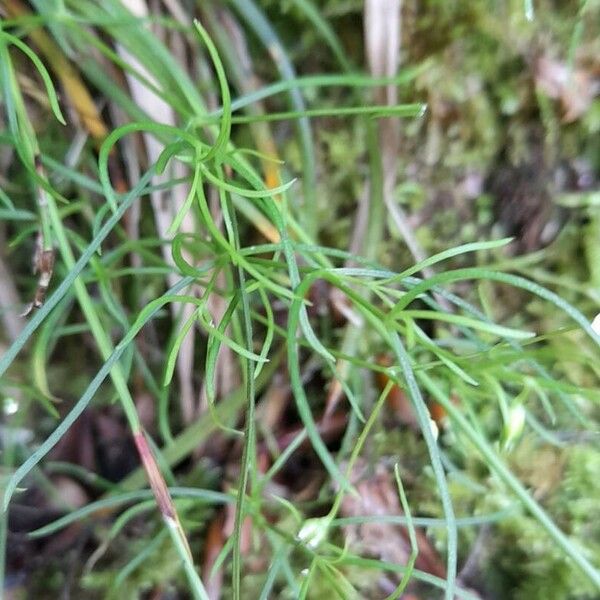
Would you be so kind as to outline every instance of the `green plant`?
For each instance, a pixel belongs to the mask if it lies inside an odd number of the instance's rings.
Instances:
[[[161,582],[177,582],[180,563],[194,597],[209,597],[194,557],[207,543],[208,507],[234,507],[232,534],[221,546],[207,577],[231,563],[225,589],[238,599],[251,583],[256,597],[361,597],[354,571],[400,575],[389,597],[398,597],[410,582],[419,581],[443,591],[444,598],[472,598],[457,575],[472,524],[523,523],[580,573],[564,589],[600,590],[597,548],[592,556],[581,547],[581,513],[571,506],[587,486],[578,482],[575,498],[544,506],[519,478],[518,466],[511,464],[525,432],[553,441],[555,423],[592,429],[598,372],[595,364],[600,338],[584,315],[561,295],[515,273],[520,261],[501,258],[505,240],[459,244],[406,268],[380,251],[386,231],[383,158],[375,123],[392,117],[423,118],[423,104],[368,105],[368,88],[408,84],[427,67],[408,69],[397,77],[377,78],[351,72],[335,34],[311,2],[293,3],[317,28],[341,63],[341,74],[297,76],[281,42],[257,3],[237,0],[231,4],[263,44],[273,50],[280,82],[250,90],[246,73],[235,71],[236,49],[227,46],[224,22],[212,2],[199,12],[212,31],[168,17],[135,17],[118,1],[34,3],[34,16],[12,1],[1,31],[2,93],[8,122],[3,142],[15,151],[19,183],[2,195],[4,220],[16,224],[12,246],[17,249],[39,228],[41,252],[60,252],[53,270],[38,264],[53,286],[0,359],[0,374],[7,394],[35,376],[32,393],[20,388],[19,418],[30,422],[40,410],[57,421],[56,397],[79,397],[36,449],[3,441],[5,480],[3,510],[30,482],[47,456],[93,400],[109,406],[115,392],[139,452],[142,469],[119,482],[107,484],[103,496],[30,534],[39,539],[77,522],[128,506],[102,536],[105,548],[122,541],[123,556],[81,581],[110,595],[123,584],[131,595]],[[367,217],[365,253],[343,251],[348,245],[335,225],[337,205],[321,207],[316,185],[319,164],[310,123],[316,118],[352,119],[365,144],[350,156],[365,154],[374,203]],[[403,514],[393,523],[407,526],[410,550],[406,565],[355,552],[344,538],[343,499],[357,493],[351,479],[359,456],[374,447],[377,433],[382,451],[372,462],[392,460]],[[391,434],[379,414],[393,388],[409,398],[418,432],[419,456],[429,464],[412,487],[403,482],[402,455],[393,456]],[[186,473],[174,469],[214,433],[238,451],[235,476],[229,488],[176,485]],[[24,94],[18,75],[22,67],[11,48],[23,52],[44,85],[51,113],[65,123],[46,60],[66,91],[62,101],[79,114],[81,132],[92,140],[83,147],[52,125],[34,123],[34,107]],[[92,338],[100,357],[95,373],[73,358],[91,379],[84,391],[69,382],[55,392],[48,357],[69,332]],[[523,314],[498,325],[484,288],[486,284],[517,288],[553,307],[553,327],[533,332]],[[257,403],[278,371],[286,373],[295,407],[290,409],[299,428],[285,449],[257,416]],[[309,503],[287,499],[274,484],[307,440],[318,459],[325,483]],[[202,367],[207,407],[187,421],[171,390],[185,386],[186,341],[196,328],[204,337],[190,349]],[[313,363],[320,379],[343,391],[347,434],[336,448],[321,433],[328,402],[305,383],[307,365]],[[418,551],[415,526],[429,526],[444,558],[446,576],[442,579],[415,567]],[[322,282],[344,297],[347,324],[334,326],[330,308],[324,323],[309,313],[311,293]],[[90,86],[107,101],[125,124],[104,124],[101,112],[80,112],[87,99],[80,76],[66,71],[64,56],[76,56]],[[297,122],[297,137],[286,153],[297,157],[303,187],[276,155],[272,123]],[[151,507],[154,497],[174,547],[167,550],[165,528],[147,527],[148,543],[127,542],[124,530]],[[165,123],[126,94],[113,78],[118,69],[168,110],[173,122]],[[186,45],[199,65],[191,75],[148,27],[152,22]],[[140,380],[157,407],[154,440],[143,429],[132,388]],[[240,387],[220,395],[218,385],[223,350],[242,376]],[[181,200],[166,213],[154,202],[152,215],[131,213],[143,197],[162,193]],[[144,351],[138,338],[152,323],[165,348],[157,361]],[[268,555],[273,562],[257,575],[247,566],[242,547],[252,556]],[[479,293],[483,310],[475,306],[477,293],[460,298],[447,287],[468,280]],[[122,189],[118,153],[130,162],[131,190]],[[432,399],[444,408],[447,418],[438,426],[432,419]],[[387,382],[374,403],[371,376],[382,375]],[[411,499],[421,491],[429,520],[410,514],[421,510]],[[120,223],[125,214],[139,221],[137,238]],[[150,166],[130,141],[143,134]],[[326,90],[349,89],[347,104],[325,95]],[[355,173],[344,164],[341,177],[353,189]],[[205,98],[217,93],[221,108],[209,111]],[[330,211],[329,227],[320,231],[318,215]],[[377,357],[383,352],[392,356],[392,366],[382,366]],[[36,344],[29,364],[23,351],[30,340]],[[24,40],[29,34],[45,62]],[[26,198],[33,189],[37,214]],[[370,515],[359,515],[353,523],[368,523]],[[53,137],[61,136],[65,146],[53,147]],[[572,344],[569,358],[559,348]],[[210,470],[199,466],[204,483]],[[289,94],[290,110],[279,98]],[[266,98],[278,108],[264,110]],[[567,534],[559,518],[574,528]],[[230,86],[242,91],[235,99]]]

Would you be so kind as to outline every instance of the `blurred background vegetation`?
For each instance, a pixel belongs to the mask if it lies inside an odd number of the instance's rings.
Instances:
[[[581,327],[600,311],[600,2],[596,0],[403,0],[374,2],[358,0],[138,0],[5,0],[0,3],[3,127],[0,142],[0,282],[3,420],[0,426],[1,481],[6,487],[19,466],[27,467],[2,521],[4,598],[188,598],[199,594],[181,568],[182,552],[172,543],[146,482],[131,432],[145,430],[189,543],[190,554],[210,598],[373,598],[592,599],[600,595],[600,438],[598,339]],[[120,361],[136,416],[110,382],[96,384],[87,407],[39,462],[27,462],[80,399],[118,341],[142,324]],[[103,167],[122,203],[132,204],[82,266],[79,290],[73,282],[34,330],[25,328],[43,308],[44,274],[51,276],[46,299],[63,283],[112,215]],[[218,53],[234,101],[231,134],[197,181],[185,134],[197,136],[205,149],[217,143],[228,119],[219,66],[192,25],[195,18],[205,27]],[[472,275],[445,281],[392,322],[383,318],[419,280],[468,269]],[[315,279],[308,292],[307,322],[323,348],[294,320],[293,291],[320,269],[356,269]],[[398,331],[428,409],[429,424],[420,420],[407,372],[384,331]],[[296,283],[272,209],[283,213],[299,269]],[[172,160],[162,174],[140,180],[166,147]],[[182,282],[197,304],[173,301],[166,291]],[[359,494],[348,493],[326,465],[328,455]],[[425,258],[467,244],[475,244],[431,265]],[[54,84],[66,127],[59,122],[46,76]],[[552,297],[517,283],[516,275],[552,291]],[[303,410],[309,410],[322,447],[316,446]],[[395,281],[371,278],[375,272],[404,274]],[[154,321],[143,310],[163,297]],[[521,492],[550,517],[546,526]],[[436,461],[443,467],[448,494],[441,490]],[[57,253],[50,269],[40,250]],[[41,307],[20,316],[36,297]],[[267,191],[296,178],[291,189]],[[245,508],[239,508],[240,487],[246,490]],[[485,244],[508,236],[509,244]],[[456,519],[444,507],[449,497]],[[453,551],[452,526],[459,532]],[[121,129],[138,121],[144,128]]]

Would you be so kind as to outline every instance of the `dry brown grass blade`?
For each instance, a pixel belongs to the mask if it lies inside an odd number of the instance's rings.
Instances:
[[[33,272],[38,275],[38,281],[34,295],[33,301],[29,303],[21,314],[22,317],[27,316],[36,309],[40,308],[44,303],[47,291],[53,274],[55,257],[55,251],[51,248],[44,248],[41,233],[38,233],[33,261]]]
[[[174,524],[177,531],[180,532],[180,536],[189,557],[193,557],[187,538],[184,533],[179,518],[169,491],[145,436],[144,431],[139,431],[134,434],[134,441],[150,484],[153,493],[163,520],[170,526]]]
[[[33,273],[38,275],[38,280],[33,301],[27,305],[21,316],[23,317],[28,315],[33,311],[42,307],[53,275],[55,259],[55,251],[52,245],[52,241],[48,232],[44,232],[44,227],[42,226],[38,233],[36,240],[36,247],[33,258]],[[46,195],[42,188],[38,186],[36,198],[39,212],[43,221],[47,214],[48,206]],[[35,165],[35,169],[39,177],[44,180],[46,179],[45,173],[39,155],[34,156]]]

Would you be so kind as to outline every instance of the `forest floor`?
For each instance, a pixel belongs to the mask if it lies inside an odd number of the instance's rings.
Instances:
[[[184,1],[3,0],[0,4],[0,82],[3,124],[0,151],[0,332],[1,451],[0,586],[4,598],[292,599],[353,598],[565,600],[600,598],[600,323],[600,155],[600,3],[596,1],[276,0]]]

